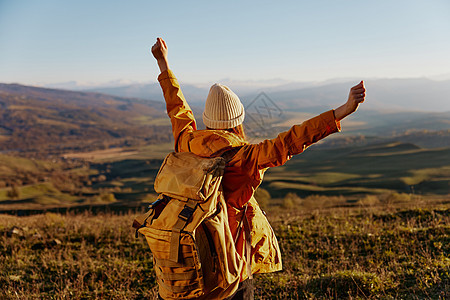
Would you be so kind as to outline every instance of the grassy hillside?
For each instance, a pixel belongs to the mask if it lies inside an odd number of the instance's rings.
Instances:
[[[301,197],[305,197],[313,194],[333,196],[345,196],[373,194],[378,195],[397,193],[418,194],[431,195],[436,194],[447,195],[450,190],[450,148],[434,149],[423,149],[413,144],[395,142],[361,147],[348,147],[333,149],[325,149],[314,147],[297,156],[293,157],[285,166],[270,169],[266,174],[262,187],[269,192],[272,198],[283,198],[289,193],[294,193]],[[100,183],[94,183],[93,188],[112,188],[120,182],[123,191],[131,187],[132,194],[115,195],[119,199],[126,199],[130,201],[145,198],[147,194],[153,193],[153,182],[163,157],[170,151],[171,143],[164,146],[157,146],[142,148],[136,153],[114,160],[104,160],[100,158],[90,166],[106,176],[105,180]]]
[[[450,210],[432,202],[423,202],[407,208],[370,208],[319,210],[306,214],[290,209],[267,210],[282,250],[283,271],[265,275],[256,275],[256,299],[448,299],[450,295],[449,261],[450,245]],[[63,215],[49,213],[26,217],[1,215],[0,223],[0,299],[68,298],[73,299],[153,299],[157,290],[151,255],[144,238],[135,239],[131,224],[135,214],[113,215],[71,214]]]
[[[0,84],[0,212],[30,217],[0,214],[0,299],[34,299],[38,298],[73,299],[141,299],[154,297],[156,292],[152,258],[143,238],[136,240],[130,226],[136,211],[142,211],[155,197],[153,183],[163,158],[173,147],[170,126],[162,104],[90,93],[82,93]],[[256,277],[256,299],[450,299],[449,257],[450,253],[450,150],[448,142],[448,114],[429,115],[422,119],[400,114],[390,116],[397,120],[391,124],[388,118],[375,120],[382,115],[378,113],[366,119],[351,119],[348,127],[363,129],[370,135],[346,136],[313,146],[302,154],[294,157],[285,165],[268,171],[256,197],[267,214],[279,239],[285,271]],[[257,137],[275,134],[286,120],[270,119],[261,127],[257,119],[251,124]],[[420,124],[434,131],[412,130],[411,124]],[[294,112],[288,118],[308,117]]]
[[[86,93],[47,89],[16,85],[0,84],[0,148],[4,151],[12,151],[35,156],[44,156],[49,153],[62,153],[70,151],[82,151],[121,146],[141,145],[152,142],[170,141],[171,137],[170,130],[170,123],[168,119],[161,120],[165,115],[165,108],[163,103],[144,100],[123,98],[95,93]]]
[[[269,170],[256,196],[266,212],[280,242],[284,268],[282,272],[256,276],[256,299],[449,299],[450,214],[449,210],[450,148],[424,149],[412,143],[386,142],[369,145],[326,148],[315,146],[292,159],[285,166]],[[70,207],[69,212],[62,214],[48,213],[25,217],[0,215],[0,299],[68,298],[75,299],[141,299],[154,297],[157,291],[152,259],[145,241],[141,238],[136,239],[130,226],[136,211],[141,211],[154,199],[153,182],[163,157],[173,148],[172,142],[147,146],[110,149],[67,155],[67,159],[40,160],[0,154],[0,210],[23,214],[36,213]],[[116,210],[121,214],[103,213]]]
[[[271,199],[283,199],[291,194],[304,199],[313,195],[324,196],[345,197],[339,205],[350,206],[359,205],[357,201],[371,194],[384,201],[394,194],[415,195],[440,195],[448,197],[450,189],[450,148],[423,149],[413,144],[395,142],[356,147],[326,148],[314,146],[287,162],[284,166],[267,170],[261,189],[267,190]],[[0,155],[0,203],[0,209],[44,209],[52,207],[108,203],[127,208],[131,205],[139,206],[141,202],[151,202],[155,197],[153,183],[164,156],[171,151],[172,143],[112,151],[108,150],[91,152],[80,154],[86,161],[79,158],[60,160],[53,162],[28,159],[12,156]],[[18,192],[14,195],[13,190]]]
[[[429,194],[448,194],[450,190],[450,148],[423,149],[411,144],[395,142],[362,147],[350,147],[331,149],[312,148],[295,157],[284,166],[272,169],[268,171],[264,181],[262,187],[271,192],[272,196],[284,195],[290,191],[302,196],[313,194],[336,195],[346,195],[372,193],[379,194],[393,191],[406,193]]]
[[[16,156],[0,154],[0,209],[44,209],[48,207],[59,206],[69,206],[78,205],[87,201],[87,197],[83,196],[83,192],[87,191],[88,187],[86,185],[91,177],[99,172],[90,168],[86,163],[79,161],[48,160],[30,159]]]
[[[169,144],[159,144],[161,145],[144,147],[137,151],[98,151],[86,153],[84,159],[75,158],[43,160],[0,154],[0,211],[24,214],[32,213],[59,208],[77,208],[77,210],[96,209],[107,209],[110,205],[112,210],[128,209],[129,206],[139,206],[142,201],[150,202],[155,198],[153,190],[153,181],[162,161],[162,157],[168,152]],[[91,162],[87,161],[92,158]]]

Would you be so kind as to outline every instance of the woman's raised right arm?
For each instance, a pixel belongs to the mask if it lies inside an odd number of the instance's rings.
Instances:
[[[264,141],[258,144],[249,145],[244,147],[242,155],[248,158],[248,162],[250,165],[246,167],[256,175],[258,170],[282,165],[294,155],[302,153],[307,147],[333,133],[340,131],[340,120],[356,111],[359,105],[365,101],[366,91],[363,80],[360,83],[351,88],[347,102],[335,110],[331,110],[306,121],[301,124],[293,126],[290,130],[280,133],[276,138]]]

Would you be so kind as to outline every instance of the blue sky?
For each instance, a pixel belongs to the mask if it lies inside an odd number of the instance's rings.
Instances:
[[[0,82],[38,85],[70,81],[85,83],[101,83],[120,79],[144,82],[155,81],[159,71],[149,51],[157,36],[165,38],[169,47],[170,65],[181,81],[192,83],[216,81],[225,78],[240,80],[267,80],[278,78],[294,81],[319,81],[338,78],[400,78],[423,77],[450,79],[450,0],[346,1],[326,0],[304,1],[122,1],[0,0]]]

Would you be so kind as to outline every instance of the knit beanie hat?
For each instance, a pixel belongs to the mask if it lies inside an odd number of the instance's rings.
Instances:
[[[244,107],[237,95],[226,86],[216,83],[211,87],[207,98],[203,115],[203,122],[208,128],[215,129],[227,129],[235,127],[243,123],[245,115]]]

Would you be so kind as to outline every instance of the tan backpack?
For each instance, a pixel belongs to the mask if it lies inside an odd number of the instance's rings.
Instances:
[[[245,260],[237,253],[229,226],[226,205],[223,195],[221,183],[226,161],[223,157],[209,158],[203,158],[188,152],[173,152],[166,157],[156,177],[154,187],[160,198],[150,205],[150,209],[147,213],[136,218],[133,225],[138,233],[144,234],[153,255],[154,267],[156,273],[160,296],[165,299],[222,299],[231,295],[237,290]]]

